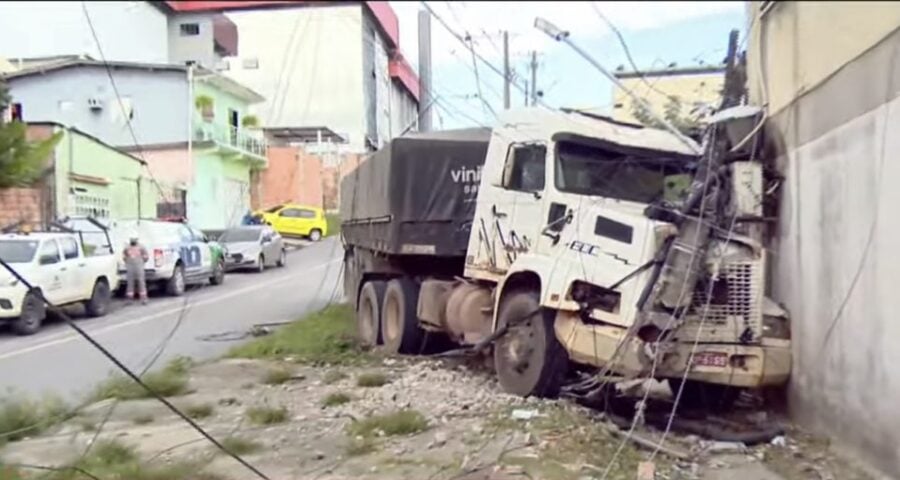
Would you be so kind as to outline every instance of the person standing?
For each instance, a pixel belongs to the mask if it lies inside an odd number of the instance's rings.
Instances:
[[[140,244],[138,238],[132,237],[129,242],[123,253],[123,257],[126,269],[127,282],[126,293],[126,297],[134,300],[136,292],[140,297],[142,304],[147,304],[147,291],[145,277],[144,264],[149,258],[148,252],[144,246]],[[137,287],[137,292],[134,291]]]

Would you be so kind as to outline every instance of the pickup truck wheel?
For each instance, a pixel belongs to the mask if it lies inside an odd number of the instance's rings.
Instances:
[[[314,229],[310,232],[309,236],[309,240],[313,242],[317,242],[321,240],[322,236],[322,231],[318,229]]]
[[[104,280],[97,280],[93,288],[92,294],[89,300],[85,302],[85,310],[89,317],[100,317],[107,314],[111,300],[111,292],[108,283]]]
[[[277,263],[277,267],[282,267],[286,266],[287,260],[286,252],[282,249],[280,253],[279,259]]]
[[[418,354],[422,351],[424,339],[424,332],[419,326],[416,312],[418,299],[419,287],[415,282],[407,278],[399,278],[388,281],[382,305],[382,320],[381,331],[385,350],[390,353],[409,354]]]
[[[37,293],[33,292],[28,292],[23,299],[22,311],[18,319],[12,325],[13,331],[19,335],[31,335],[40,330],[42,322],[46,316],[46,309],[45,305]]]
[[[740,394],[742,389],[726,385],[714,384],[690,380],[686,380],[679,401],[679,405],[689,410],[700,410],[718,413],[730,410]],[[672,392],[673,400],[677,395],[682,382],[681,378],[667,378],[667,382]]]
[[[257,260],[256,271],[256,273],[263,273],[265,269],[265,259],[263,255],[260,255]]]
[[[213,271],[213,274],[210,279],[210,283],[213,285],[221,285],[225,280],[225,269],[223,260],[217,261]]]
[[[382,317],[381,312],[382,303],[386,286],[386,282],[378,280],[365,282],[361,290],[357,307],[357,329],[360,341],[365,347],[373,347],[382,343],[381,326]]]
[[[176,265],[171,278],[167,281],[166,288],[167,294],[173,296],[180,296],[184,294],[186,281],[183,267],[180,265]]]
[[[493,350],[494,364],[501,386],[507,393],[523,396],[554,397],[558,395],[568,364],[568,359],[565,351],[557,339],[553,328],[554,316],[552,311],[539,308],[538,293],[530,291],[518,291],[505,295],[501,302],[498,320],[498,329],[509,324],[509,330],[497,340]]]

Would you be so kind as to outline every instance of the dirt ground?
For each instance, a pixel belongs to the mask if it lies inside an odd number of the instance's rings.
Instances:
[[[197,366],[190,370],[190,394],[171,399],[179,407],[197,412],[198,422],[217,439],[238,438],[253,446],[242,456],[272,479],[413,479],[432,480],[465,479],[618,479],[789,480],[794,479],[847,480],[871,478],[840,461],[823,444],[794,431],[770,444],[752,448],[673,435],[666,445],[684,454],[683,460],[659,454],[651,464],[641,464],[650,453],[623,442],[613,426],[597,417],[597,413],[564,401],[524,399],[503,394],[490,374],[457,363],[387,358],[361,366],[336,368],[244,359],[225,359]],[[199,460],[211,477],[236,480],[256,478],[234,460],[222,454],[157,401],[144,399],[119,402],[98,438],[111,439],[135,447],[146,463]],[[8,444],[0,452],[4,463],[62,465],[81,454],[114,402],[107,399],[83,410],[78,416],[40,436]],[[265,425],[253,424],[247,410],[259,407],[286,410],[284,421]],[[622,447],[618,460],[606,471],[617,449]],[[377,416],[402,412],[390,421]],[[272,370],[283,373],[274,380]]]

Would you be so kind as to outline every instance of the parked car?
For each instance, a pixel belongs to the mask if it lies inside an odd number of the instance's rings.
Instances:
[[[117,260],[108,250],[84,248],[77,235],[70,233],[40,233],[0,234],[0,257],[55,306],[83,303],[88,315],[94,317],[104,316],[108,311],[112,292],[118,287]],[[11,322],[13,330],[20,335],[31,335],[39,330],[46,315],[46,307],[37,292],[28,289],[14,276],[4,268],[0,268],[0,322]],[[85,254],[89,250],[96,254]]]
[[[287,258],[283,238],[270,226],[259,225],[237,227],[226,230],[218,239],[225,249],[226,270],[251,268],[261,273],[268,266],[275,266],[282,267],[286,265]]]
[[[262,216],[263,221],[274,228],[278,233],[288,236],[304,236],[314,242],[318,241],[327,234],[327,222],[324,212],[321,208],[296,204],[283,204],[255,213]]]
[[[113,220],[108,224],[111,246],[116,255],[121,286],[125,286],[125,266],[120,254],[131,237],[137,237],[148,252],[149,258],[145,265],[145,274],[148,287],[155,286],[164,288],[169,295],[179,296],[184,293],[187,285],[200,284],[208,281],[213,285],[219,285],[225,281],[225,269],[224,250],[219,243],[211,240],[202,232],[186,223],[144,219]],[[84,233],[85,242],[94,237]],[[73,220],[68,223],[81,226]]]

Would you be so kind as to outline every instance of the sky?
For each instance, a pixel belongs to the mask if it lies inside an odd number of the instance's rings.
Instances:
[[[622,45],[594,9],[599,9],[621,32],[639,68],[664,67],[674,62],[678,67],[719,63],[724,59],[730,29],[740,29],[742,39],[747,30],[743,2],[455,2],[427,2],[436,15],[431,21],[433,88],[439,98],[432,122],[435,129],[444,129],[493,124],[494,113],[502,110],[503,77],[481,61],[473,68],[472,52],[443,26],[437,16],[461,36],[470,35],[476,52],[502,72],[502,29],[508,30],[511,66],[521,88],[530,77],[531,51],[538,53],[537,84],[544,93],[543,101],[549,106],[591,109],[609,113],[614,85],[567,45],[557,42],[534,27],[535,17],[542,17],[570,34],[570,38],[610,71],[623,64],[630,71]],[[415,69],[418,63],[417,12],[424,8],[420,2],[390,2],[399,18],[401,50]],[[511,103],[514,107],[524,105],[524,94],[512,86]]]

